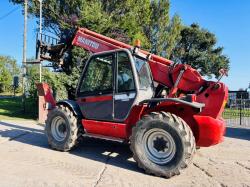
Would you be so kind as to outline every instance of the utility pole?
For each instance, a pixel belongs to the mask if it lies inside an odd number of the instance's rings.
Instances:
[[[42,35],[42,1],[44,0],[39,0],[40,4],[40,14],[39,29],[39,39],[41,43]],[[39,55],[40,65],[39,63],[40,67],[40,72],[39,70],[40,79],[39,79],[41,84],[42,80],[42,64],[40,58],[40,53]]]
[[[39,113],[38,119],[39,123],[44,123],[43,118],[44,120],[44,115],[47,115],[45,114],[44,105],[45,101],[43,96],[38,96],[38,115]],[[39,35],[38,39],[39,39],[41,43],[42,41],[42,6],[43,0],[38,0],[40,4],[40,13],[39,30]],[[39,73],[40,79],[39,79],[41,84],[42,80],[42,61],[40,57],[40,49],[38,49],[38,59],[40,63],[39,62],[40,69]]]
[[[26,88],[26,44],[27,38],[26,40],[27,36],[27,7],[28,3],[27,1],[29,0],[24,0],[24,25],[23,42],[23,54],[22,71],[23,75],[22,78],[23,76],[22,83],[23,88],[22,92],[23,90],[22,101],[24,113],[26,112],[25,106]]]

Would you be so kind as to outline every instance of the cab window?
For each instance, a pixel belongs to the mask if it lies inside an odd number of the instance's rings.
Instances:
[[[117,76],[117,88],[118,92],[123,92],[134,91],[135,89],[135,84],[134,80],[133,73],[130,60],[128,54],[125,52],[119,52],[118,54],[118,58],[117,71],[118,69]]]
[[[112,55],[99,56],[95,57],[88,63],[86,71],[85,71],[81,86],[80,87],[80,92],[84,94],[92,93],[96,93],[100,94],[105,93],[112,93],[113,78],[112,74],[113,70],[113,55],[111,54]]]
[[[152,81],[150,69],[148,64],[147,61],[143,60],[144,59],[136,58],[135,56],[135,65],[136,69],[139,79],[139,89],[147,90],[148,88],[152,87],[153,81]]]

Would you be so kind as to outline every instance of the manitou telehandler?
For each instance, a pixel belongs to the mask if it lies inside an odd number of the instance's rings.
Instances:
[[[217,144],[222,141],[225,130],[225,123],[221,116],[228,97],[228,89],[222,82],[205,81],[196,69],[184,64],[176,64],[166,59],[142,50],[138,41],[134,47],[94,32],[84,28],[78,28],[59,42],[52,42],[49,37],[43,35],[37,43],[38,53],[41,60],[48,60],[55,66],[63,68],[68,62],[65,54],[74,46],[78,46],[92,53],[83,70],[76,91],[76,100],[55,101],[48,85],[44,83],[38,85],[39,95],[44,97],[48,111],[45,129],[49,145],[56,150],[68,151],[76,145],[80,137],[85,136],[121,142],[127,142],[130,146],[135,162],[148,173],[169,178],[180,173],[181,169],[186,168],[191,161],[197,147],[205,147]]]

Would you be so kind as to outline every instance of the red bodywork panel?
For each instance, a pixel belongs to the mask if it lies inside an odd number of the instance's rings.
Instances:
[[[225,131],[225,123],[223,119],[216,119],[209,116],[205,116],[195,115],[193,116],[197,124],[197,128],[199,137],[196,139],[196,143],[198,146],[202,146],[205,147],[214,145],[219,143],[223,141],[224,138],[223,138]]]
[[[222,141],[225,130],[225,122],[222,120],[221,115],[228,97],[228,88],[222,83],[217,83],[204,80],[197,70],[188,65],[179,64],[175,66],[172,66],[172,61],[150,53],[146,51],[139,49],[139,52],[150,56],[149,60],[148,60],[154,81],[171,89],[169,96],[174,98],[178,90],[189,93],[195,94],[197,102],[206,104],[205,105],[201,112],[194,108],[183,104],[172,102],[162,102],[153,108],[149,108],[145,105],[139,105],[133,106],[127,119],[122,123],[98,121],[86,119],[82,119],[83,126],[88,133],[98,134],[108,136],[119,138],[128,139],[131,134],[132,126],[136,124],[137,121],[141,119],[141,116],[154,111],[164,111],[173,113],[185,120],[192,130],[198,146],[208,146],[216,144]],[[72,42],[72,45],[78,46],[87,50],[93,53],[108,51],[123,48],[130,49],[134,48],[129,45],[99,34],[84,28],[79,28]],[[78,103],[112,100],[113,96],[100,96],[94,97],[79,98]],[[38,84],[38,89],[44,90],[45,101],[51,103],[54,108],[55,104],[52,94],[46,85],[40,86]],[[184,71],[178,84],[174,84],[177,82],[179,76],[184,69]]]
[[[83,119],[82,122],[83,125],[86,132],[88,133],[102,135],[107,136],[124,139],[127,135],[126,130],[126,124],[121,123],[109,122],[100,121]]]
[[[38,94],[39,96],[43,96],[45,101],[46,102],[51,104],[53,109],[56,105],[56,102],[53,96],[52,91],[50,87],[47,83],[36,83],[37,88],[38,90]]]
[[[211,81],[209,82],[206,83],[210,86],[205,90],[205,91],[200,94],[197,95],[197,102],[200,102],[205,104],[205,106],[202,111],[199,115],[209,116],[215,118],[220,118],[224,109],[226,103],[228,99],[228,89],[226,85],[222,83],[216,83]],[[214,88],[217,87],[216,89]]]
[[[171,73],[172,74],[173,82],[175,82],[176,81],[179,74],[182,69],[185,68],[185,70],[180,81],[178,85],[178,88],[183,91],[198,90],[205,82],[205,81],[202,77],[197,71],[198,70],[193,69],[192,67],[188,65],[179,64],[175,66],[175,67]]]
[[[44,124],[47,118],[47,116],[49,111],[47,107],[48,103],[52,106],[50,107],[53,108],[56,106],[56,102],[52,94],[52,90],[51,89],[47,83],[37,83],[36,85],[37,87],[39,99],[39,114],[38,119],[39,123]]]
[[[90,102],[96,102],[112,100],[113,98],[114,97],[109,95],[107,96],[101,96],[95,97],[97,96],[91,97],[93,96],[82,98],[78,98],[77,102],[79,103]]]

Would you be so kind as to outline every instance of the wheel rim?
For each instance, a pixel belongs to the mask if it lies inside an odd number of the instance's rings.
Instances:
[[[63,141],[66,137],[67,133],[66,122],[61,116],[59,116],[55,117],[52,121],[51,128],[52,137],[53,136],[55,140],[59,141]]]
[[[143,139],[143,143],[146,155],[148,158],[148,159],[157,164],[162,165],[163,165],[171,161],[175,155],[176,151],[176,145],[174,140],[170,134],[164,130],[162,129],[154,128],[156,129],[151,129],[144,134]]]

